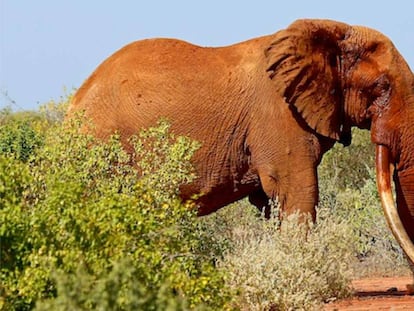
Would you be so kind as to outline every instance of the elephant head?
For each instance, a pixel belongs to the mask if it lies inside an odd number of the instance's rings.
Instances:
[[[395,236],[413,263],[414,261],[414,166],[414,76],[408,65],[390,40],[382,34],[372,29],[324,20],[300,20],[276,34],[276,39],[266,51],[269,75],[278,90],[290,107],[304,119],[309,127],[319,134],[339,141],[346,145],[350,143],[351,138],[350,127],[355,126],[362,128],[371,129],[372,142],[376,145],[377,184],[387,220]],[[395,208],[391,192],[390,175],[390,165],[394,166],[394,179],[397,197],[397,208]]]

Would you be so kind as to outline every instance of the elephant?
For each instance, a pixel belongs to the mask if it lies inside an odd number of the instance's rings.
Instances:
[[[180,40],[160,38],[133,42],[120,49],[102,63],[77,91],[70,105],[68,118],[81,111],[95,124],[90,131],[102,140],[115,132],[120,133],[128,150],[127,138],[144,128],[152,126],[162,117],[170,121],[172,132],[187,136],[202,143],[192,160],[197,176],[193,183],[181,186],[181,198],[187,199],[198,193],[197,206],[199,215],[209,214],[230,203],[245,197],[253,204],[269,213],[269,199],[277,198],[286,214],[298,211],[303,215],[309,214],[315,219],[319,193],[317,168],[324,154],[338,142],[346,146],[351,143],[351,127],[370,129],[372,142],[376,145],[377,184],[387,220],[396,238],[410,259],[414,262],[414,100],[414,76],[408,65],[389,38],[374,29],[324,19],[300,19],[278,32],[224,47],[201,47]],[[397,196],[395,205],[391,191],[392,174]],[[391,175],[390,164],[394,167]]]

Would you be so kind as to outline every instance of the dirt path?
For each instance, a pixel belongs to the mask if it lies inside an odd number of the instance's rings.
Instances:
[[[359,310],[390,310],[394,311],[405,310],[414,310],[414,297],[407,294],[406,284],[412,283],[412,277],[399,277],[397,278],[375,278],[356,280],[352,283],[357,293],[354,298],[331,303],[326,305],[324,311],[345,310],[351,311]]]

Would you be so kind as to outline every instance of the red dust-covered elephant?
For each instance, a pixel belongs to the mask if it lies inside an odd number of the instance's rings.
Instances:
[[[414,168],[414,76],[408,65],[388,38],[375,30],[328,20],[305,20],[296,21],[288,27],[274,34],[253,39],[226,47],[208,48],[173,39],[155,39],[139,41],[129,44],[104,61],[86,81],[74,96],[69,112],[84,111],[95,125],[94,134],[103,139],[117,130],[125,139],[143,128],[153,126],[162,116],[171,122],[172,130],[203,143],[192,159],[198,176],[194,183],[182,187],[182,195],[185,199],[193,194],[202,194],[198,201],[200,215],[208,214],[232,202],[247,196],[258,207],[267,206],[269,198],[278,198],[287,213],[297,210],[315,216],[318,194],[317,167],[324,153],[338,141],[347,146],[351,141],[351,126],[372,130],[372,141],[376,146],[378,187],[390,226],[408,256],[414,261]],[[392,199],[390,185],[390,165],[394,166],[394,179],[397,195],[397,210]]]

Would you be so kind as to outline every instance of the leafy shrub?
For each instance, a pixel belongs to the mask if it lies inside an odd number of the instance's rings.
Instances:
[[[6,108],[0,111],[0,154],[11,156],[25,162],[34,153],[37,148],[43,144],[45,132],[51,127],[61,124],[63,120],[71,96],[59,103],[52,101],[42,106],[39,112],[33,111],[12,112],[11,108]]]
[[[333,148],[324,155],[323,160],[318,169],[320,180],[326,180],[331,182],[335,182],[335,188],[340,191],[348,189],[357,189],[362,188],[366,181],[372,178],[370,170],[374,165],[375,152],[374,147],[370,141],[370,132],[365,130],[361,130],[354,128],[352,132],[353,137],[351,146],[344,147],[340,144],[336,144]]]
[[[381,275],[400,275],[408,273],[408,265],[401,249],[389,229],[384,216],[377,190],[374,163],[375,152],[370,140],[369,132],[354,129],[353,134],[353,144],[348,149],[337,145],[327,153],[318,169],[319,174],[320,200],[320,206],[331,210],[333,214],[342,219],[348,219],[349,229],[353,237],[352,243],[355,247],[355,256],[358,260],[353,267],[355,277]]]
[[[27,121],[30,123],[37,121],[42,119],[42,114],[36,111],[22,111],[14,112],[11,108],[6,106],[6,107],[0,110],[0,125],[4,125],[11,122],[20,121]]]
[[[30,155],[34,152],[34,150],[42,144],[43,139],[42,135],[35,130],[29,120],[23,120],[25,119],[11,122],[8,122],[0,126],[0,154],[5,155],[12,156],[19,160],[24,161],[24,162],[28,160]]]
[[[140,179],[135,169],[127,164],[132,160],[125,152],[118,137],[114,136],[106,143],[98,142],[92,137],[81,134],[76,130],[81,125],[77,120],[70,125],[52,127],[45,135],[43,145],[38,147],[35,154],[26,162],[12,152],[0,157],[0,224],[1,270],[0,307],[9,310],[28,310],[36,307],[40,310],[90,310],[173,310],[193,309],[203,306],[213,309],[222,309],[229,298],[229,293],[224,287],[224,276],[214,265],[216,250],[223,247],[202,243],[207,239],[201,231],[191,202],[182,203],[177,195],[180,184],[190,181],[193,177],[189,160],[199,145],[183,137],[176,137],[169,133],[168,123],[162,122],[158,127],[142,133],[133,142],[143,175]]]

